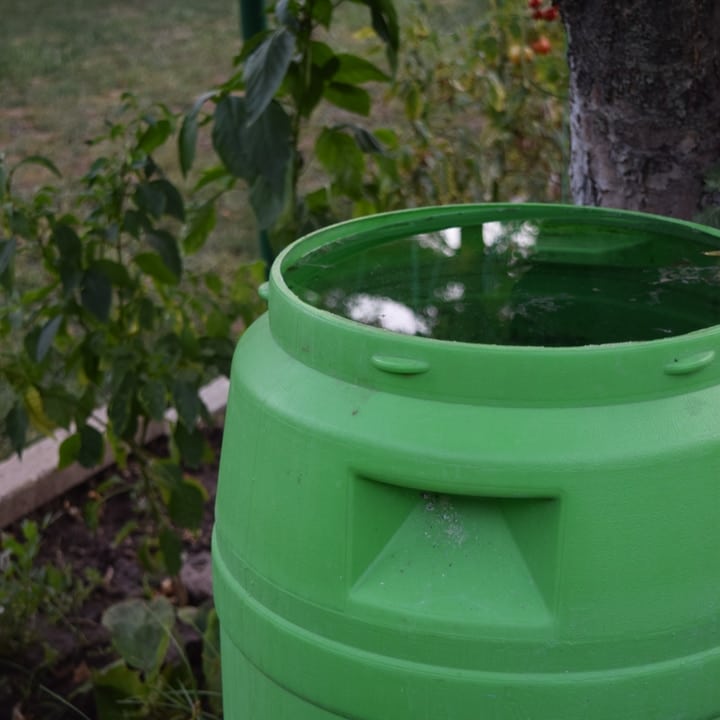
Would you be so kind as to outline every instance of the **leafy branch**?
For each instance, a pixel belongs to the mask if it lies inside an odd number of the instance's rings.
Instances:
[[[237,72],[214,91],[201,95],[184,118],[179,141],[180,164],[186,174],[193,165],[199,128],[204,122],[212,121],[212,144],[228,176],[246,181],[249,192],[249,200],[261,230],[273,230],[277,241],[293,238],[301,227],[329,210],[328,202],[318,203],[318,193],[308,193],[302,198],[299,191],[301,172],[307,165],[300,149],[311,118],[323,100],[354,115],[369,116],[372,104],[371,95],[364,86],[368,83],[389,83],[391,76],[372,62],[355,54],[337,51],[317,37],[321,30],[329,30],[339,7],[349,1],[369,8],[372,28],[385,47],[391,72],[396,68],[399,43],[398,19],[392,0],[279,0],[272,14],[273,27],[255,35],[245,43],[236,61]],[[382,148],[380,140],[364,128],[343,122],[333,129],[325,127],[317,133],[316,142],[323,136],[324,152],[316,146],[316,152],[321,159],[329,157],[328,143],[342,153],[348,138],[353,145],[353,153],[379,152]],[[211,117],[202,114],[202,108],[210,100],[214,106]],[[323,163],[331,175],[340,173],[340,167]]]

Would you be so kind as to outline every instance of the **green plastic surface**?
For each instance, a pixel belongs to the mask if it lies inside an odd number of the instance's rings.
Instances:
[[[229,720],[581,720],[706,720],[720,715],[720,328],[716,325],[661,339],[554,347],[472,343],[408,335],[362,324],[301,300],[286,284],[287,271],[321,248],[340,243],[344,251],[453,227],[477,227],[489,222],[533,221],[624,228],[602,252],[566,243],[563,261],[581,266],[636,251],[650,236],[675,237],[713,253],[720,234],[688,223],[617,211],[556,206],[484,205],[413,210],[361,219],[326,229],[295,243],[278,258],[270,275],[269,312],[243,335],[234,360],[221,461],[213,547],[215,599],[221,621],[225,717]],[[712,318],[712,283],[702,282],[699,296],[692,287],[677,315]],[[555,337],[575,337],[582,320],[567,312]],[[611,292],[604,307],[618,313]]]

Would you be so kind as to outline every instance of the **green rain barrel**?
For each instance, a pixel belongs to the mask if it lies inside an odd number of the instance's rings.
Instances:
[[[244,333],[234,359],[221,460],[213,546],[215,599],[220,620],[226,720],[704,720],[720,717],[720,233],[697,225],[638,213],[547,205],[480,205],[416,209],[354,220],[310,234],[287,249],[271,268],[267,313]]]

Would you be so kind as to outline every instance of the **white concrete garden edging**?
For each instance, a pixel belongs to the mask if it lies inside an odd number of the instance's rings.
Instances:
[[[65,431],[58,431],[53,438],[44,439],[26,448],[21,459],[15,456],[0,463],[0,528],[4,527],[93,476],[113,463],[112,453],[107,447],[101,464],[88,469],[76,463],[61,470],[57,470],[59,446],[69,433]],[[228,396],[229,380],[220,376],[200,390],[200,395],[211,415],[216,416],[224,414]],[[167,422],[150,424],[147,435],[148,442],[166,433],[168,429]],[[95,414],[98,419],[106,419],[106,408],[101,408]],[[166,415],[166,421],[173,421],[177,415],[172,408]]]

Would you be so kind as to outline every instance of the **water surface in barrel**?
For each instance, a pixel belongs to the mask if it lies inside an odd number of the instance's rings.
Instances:
[[[430,232],[377,238],[375,233],[357,234],[314,250],[283,271],[288,287],[306,303],[357,322],[395,332],[453,341],[514,346],[577,346],[661,339],[720,324],[720,245],[715,237],[679,229],[673,234],[656,230],[652,224],[626,228],[614,223],[546,220],[487,223],[462,227],[453,226]]]

